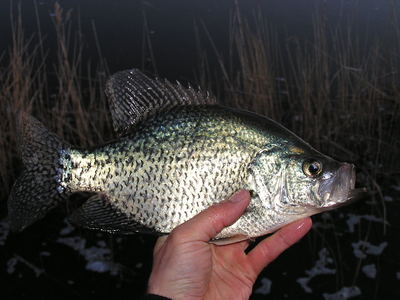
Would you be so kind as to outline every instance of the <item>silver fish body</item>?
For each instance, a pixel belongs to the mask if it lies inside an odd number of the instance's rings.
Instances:
[[[86,201],[71,217],[77,223],[89,228],[125,233],[142,232],[168,233],[176,227],[210,206],[227,198],[240,188],[252,191],[252,200],[247,210],[236,223],[224,229],[216,238],[232,242],[237,236],[254,237],[271,232],[292,221],[338,206],[349,199],[355,183],[354,169],[352,165],[338,162],[320,153],[298,137],[272,120],[252,113],[219,106],[208,100],[204,102],[198,100],[205,97],[195,92],[147,78],[137,71],[117,75],[108,87],[115,128],[122,133],[119,139],[92,150],[78,150],[60,141],[53,135],[47,132],[38,121],[25,118],[25,136],[46,140],[54,150],[49,163],[53,180],[51,187],[47,185],[55,200],[46,206],[35,207],[37,214],[31,214],[20,203],[32,203],[23,199],[26,184],[19,180],[14,187],[9,203],[12,225],[18,231],[38,219],[73,192],[88,191],[98,193]],[[157,99],[169,93],[149,110],[149,100],[151,96]],[[125,98],[127,89],[117,87],[122,83],[131,82],[128,91],[134,94]],[[27,161],[28,169],[22,177],[38,171],[31,171]],[[177,95],[181,102],[173,103]],[[30,143],[25,143],[25,147],[31,148]]]

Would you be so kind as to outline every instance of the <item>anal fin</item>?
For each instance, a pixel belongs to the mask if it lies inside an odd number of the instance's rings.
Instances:
[[[156,234],[155,230],[144,226],[128,217],[125,213],[121,212],[118,208],[112,205],[110,200],[106,194],[96,194],[88,199],[82,206],[73,212],[69,218],[71,222],[85,228],[97,230],[112,233],[130,234],[137,233],[152,233]]]

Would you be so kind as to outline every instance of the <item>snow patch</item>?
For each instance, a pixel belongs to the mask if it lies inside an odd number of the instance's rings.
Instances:
[[[90,271],[101,273],[109,272],[111,270],[110,268],[110,264],[106,262],[102,261],[89,261],[86,266],[86,269]]]
[[[301,285],[305,292],[310,293],[312,293],[312,290],[308,285],[311,279],[319,275],[327,275],[334,274],[336,273],[336,269],[334,269],[327,266],[334,263],[333,259],[329,256],[329,251],[325,248],[324,248],[320,250],[319,254],[319,258],[316,262],[315,266],[309,270],[306,270],[307,277],[302,277],[297,279],[297,282]]]
[[[362,267],[362,270],[367,277],[373,279],[376,277],[377,269],[375,264],[370,264]]]
[[[352,286],[354,287],[344,287],[335,293],[330,294],[326,293],[323,294],[324,299],[327,300],[343,300],[347,299],[361,295],[361,290],[356,286]]]
[[[393,202],[393,197],[389,196],[385,196],[383,197],[384,201],[389,202]]]
[[[393,185],[391,186],[393,190],[398,191],[400,191],[400,186],[397,186]]]
[[[356,257],[359,258],[363,259],[367,257],[367,255],[374,255],[378,256],[378,255],[382,254],[383,250],[387,247],[388,243],[387,242],[383,242],[379,245],[377,246],[373,245],[368,242],[364,241],[359,241],[356,243],[352,243],[353,248],[353,252]]]
[[[65,218],[64,222],[66,225],[65,227],[60,230],[59,234],[62,236],[68,235],[68,234],[72,233],[75,229]]]
[[[266,295],[270,294],[271,291],[272,281],[265,277],[261,279],[261,287],[255,290],[255,294],[259,294]]]
[[[85,258],[87,262],[86,267],[87,270],[100,273],[104,273],[109,272],[113,275],[117,275],[119,270],[118,265],[111,261],[111,249],[109,249],[104,241],[97,242],[97,246],[86,247],[86,239],[77,236],[75,237],[65,237],[57,239],[57,242],[65,245],[77,251]]]
[[[316,221],[318,222],[313,222],[313,229],[318,229],[316,228],[320,229],[319,228],[324,230],[329,229],[330,229],[334,228],[333,223],[320,222]]]
[[[381,218],[377,218],[376,216],[372,215],[360,215],[348,214],[347,224],[348,226],[349,232],[353,233],[355,231],[354,229],[355,225],[360,223],[361,219],[374,222],[387,223]]]
[[[13,274],[15,272],[17,263],[18,263],[18,261],[16,257],[12,257],[12,258],[8,260],[6,266],[7,264],[7,270],[6,270],[8,274]]]
[[[58,238],[57,241],[58,243],[66,245],[75,250],[80,252],[81,250],[85,248],[86,242],[86,240],[80,237],[76,236],[74,237],[70,237]]]

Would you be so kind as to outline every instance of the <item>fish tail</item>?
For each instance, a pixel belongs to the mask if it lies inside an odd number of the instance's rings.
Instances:
[[[62,184],[62,177],[63,169],[61,159],[62,152],[70,147],[53,133],[49,132],[42,123],[30,116],[21,113],[17,122],[17,135],[20,153],[25,167],[24,171],[16,181],[9,196],[8,203],[8,212],[11,231],[21,231],[28,226],[45,216],[48,211],[55,207],[68,197],[68,191]]]

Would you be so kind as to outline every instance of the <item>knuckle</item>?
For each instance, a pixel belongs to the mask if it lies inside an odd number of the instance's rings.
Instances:
[[[213,232],[214,236],[224,228],[226,227],[226,223],[224,221],[224,217],[219,214],[215,214],[209,217],[209,219],[211,224],[211,228],[210,228]]]
[[[282,249],[283,250],[290,247],[292,244],[286,237],[282,232],[283,231],[278,231],[276,235],[276,237]]]
[[[263,245],[264,246],[260,248],[261,256],[265,258],[268,262],[272,261],[274,258],[273,254],[271,250],[272,250],[269,243],[267,243]]]

